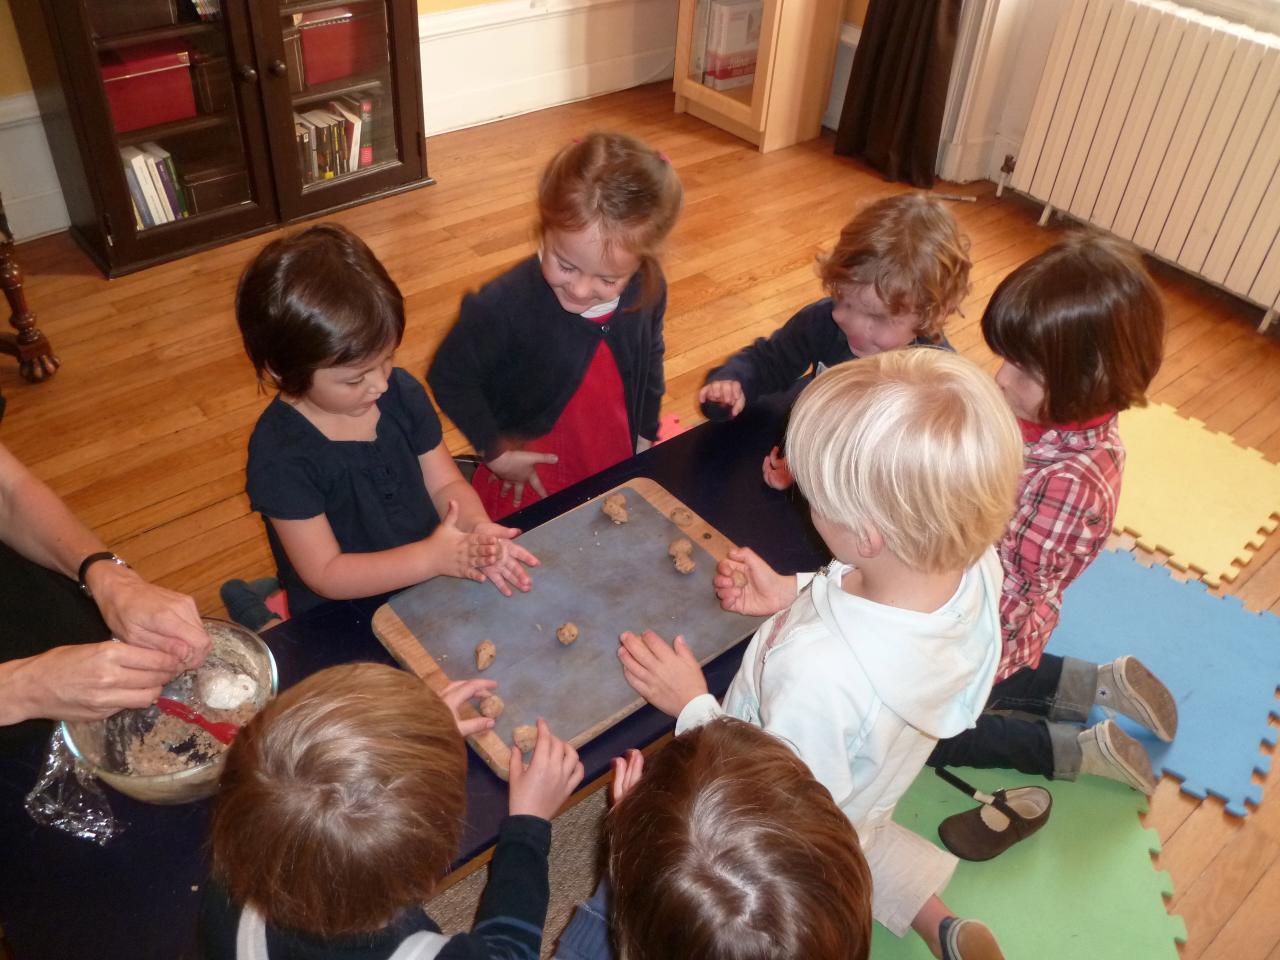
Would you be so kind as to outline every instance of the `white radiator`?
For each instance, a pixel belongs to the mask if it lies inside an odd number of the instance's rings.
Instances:
[[[1280,38],[1161,0],[1075,0],[1059,23],[1010,185],[1046,205],[1045,218],[1053,208],[1131,240],[1144,249],[1266,308],[1265,327],[1280,306]]]

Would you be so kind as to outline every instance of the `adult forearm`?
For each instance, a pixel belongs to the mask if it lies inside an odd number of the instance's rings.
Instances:
[[[22,468],[22,473],[6,485],[0,508],[0,537],[12,548],[33,562],[73,578],[77,576],[79,565],[87,555],[107,549],[100,538],[79,520],[48,486]]]

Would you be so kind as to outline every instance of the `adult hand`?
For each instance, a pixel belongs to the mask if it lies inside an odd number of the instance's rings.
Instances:
[[[775,490],[783,491],[790,488],[794,483],[794,478],[784,457],[779,448],[775,445],[762,463],[762,477],[765,484]]]
[[[514,815],[530,815],[549,820],[553,817],[584,777],[584,769],[575,749],[552,734],[544,720],[540,717],[537,722],[537,739],[527,768],[519,749],[512,745],[509,761],[509,814]]]
[[[735,417],[742,412],[746,403],[745,394],[739,381],[734,380],[718,380],[707,383],[700,389],[697,398],[700,405],[707,402],[718,403],[730,409],[730,418]]]
[[[98,562],[88,566],[86,581],[104,619],[115,637],[132,645],[163,651],[180,661],[184,669],[194,668],[203,662],[211,647],[211,640],[204,628],[194,601],[191,597],[150,583],[133,570],[115,563]]]
[[[723,609],[751,616],[769,616],[787,607],[794,601],[797,591],[795,575],[787,576],[778,574],[750,548],[738,547],[729,551],[727,557],[719,562],[712,582]]]
[[[482,568],[482,572],[504,596],[512,596],[512,587],[527,593],[531,588],[532,582],[524,566],[539,566],[539,560],[530,552],[513,540],[522,532],[517,528],[507,527],[491,522],[482,522],[475,525],[472,532],[496,537],[500,555],[495,561]]]
[[[643,754],[637,749],[632,748],[626,751],[625,756],[614,758],[612,762],[614,778],[610,785],[610,798],[612,803],[615,807],[631,791],[641,778],[643,773],[644,759]]]
[[[682,636],[677,636],[672,646],[651,630],[646,630],[642,636],[626,631],[621,636],[621,645],[618,652],[627,682],[652,705],[675,718],[692,699],[709,692],[701,668]]]
[[[546,497],[547,493],[536,471],[536,465],[540,463],[554,464],[558,462],[558,455],[521,450],[509,450],[486,462],[486,466],[502,481],[500,494],[503,498],[510,492],[514,491],[513,506],[519,507],[522,501],[525,485],[529,486],[541,497]]]
[[[464,719],[461,715],[462,706],[470,700],[489,696],[498,686],[497,681],[489,679],[469,679],[450,682],[439,695],[453,715],[458,730],[464,737],[476,734],[494,727],[496,722],[491,718],[480,716]]]
[[[442,574],[482,582],[486,579],[482,569],[498,561],[501,552],[497,537],[491,534],[474,530],[468,534],[458,527],[459,508],[456,501],[450,500],[444,517],[438,527],[423,542],[432,556],[429,576]]]
[[[58,647],[34,657],[9,663],[0,679],[4,703],[0,705],[0,718],[6,724],[32,718],[92,720],[104,718],[122,709],[148,707],[159,696],[163,686],[183,669],[178,658],[166,651],[113,641]]]

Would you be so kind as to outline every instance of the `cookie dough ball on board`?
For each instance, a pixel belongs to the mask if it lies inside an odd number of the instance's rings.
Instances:
[[[556,631],[556,637],[561,644],[567,646],[572,644],[579,638],[579,629],[575,623],[567,622],[558,627]]]
[[[628,523],[629,517],[626,507],[626,500],[624,494],[616,493],[606,497],[601,505],[602,512],[616,525]]]
[[[489,667],[494,661],[496,657],[496,647],[490,639],[484,639],[476,647],[475,652],[477,668],[482,671]]]
[[[481,715],[487,718],[494,719],[501,715],[505,706],[504,702],[498,695],[490,695],[482,700],[479,705],[479,711]]]
[[[537,727],[530,725],[521,725],[514,728],[513,733],[513,740],[517,748],[523,753],[529,753],[534,747],[537,740]]]
[[[672,541],[669,546],[668,553],[676,570],[680,573],[686,575],[692,573],[695,568],[695,563],[693,557],[693,544],[687,539],[682,537]]]
[[[692,512],[683,507],[677,507],[671,511],[670,516],[671,521],[680,527],[686,527],[692,524],[694,518]]]

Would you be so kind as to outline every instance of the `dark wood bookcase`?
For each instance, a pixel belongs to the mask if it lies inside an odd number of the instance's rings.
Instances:
[[[19,0],[12,7],[68,209],[72,235],[109,277],[203,250],[238,237],[431,183],[426,167],[415,0]]]

